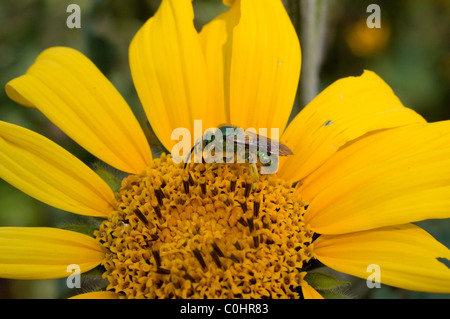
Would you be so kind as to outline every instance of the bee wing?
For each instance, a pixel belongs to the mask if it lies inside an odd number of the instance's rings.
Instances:
[[[258,135],[254,133],[247,131],[238,132],[239,133],[230,136],[230,140],[232,138],[234,143],[247,146],[253,146],[257,148],[258,149],[259,148],[258,139]]]
[[[279,143],[279,155],[281,156],[285,156],[292,155],[293,153],[291,149],[285,145],[281,143]]]
[[[293,154],[291,150],[285,145],[275,140],[270,139],[270,138],[259,135],[258,136],[259,142],[258,142],[260,150],[273,154],[275,154],[281,156],[285,156]]]
[[[246,130],[243,134],[230,135],[226,138],[229,138],[228,142],[232,142],[243,145],[254,146],[259,150],[265,152],[282,156],[285,156],[293,154],[291,150],[285,145],[269,138],[257,134]]]

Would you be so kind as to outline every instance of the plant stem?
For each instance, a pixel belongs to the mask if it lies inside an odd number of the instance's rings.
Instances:
[[[318,94],[320,85],[319,76],[323,57],[325,40],[327,23],[327,15],[329,0],[288,0],[288,8],[294,25],[297,30],[301,42],[302,52],[302,68],[300,80],[300,92],[301,108],[307,104]]]

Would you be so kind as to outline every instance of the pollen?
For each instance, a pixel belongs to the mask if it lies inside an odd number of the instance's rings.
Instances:
[[[256,187],[252,187],[252,180],[249,165],[234,163],[211,165],[202,163],[189,165],[184,169],[182,164],[175,164],[169,156],[164,155],[154,160],[141,174],[129,176],[123,180],[120,190],[116,194],[118,205],[95,233],[98,242],[109,250],[102,263],[106,271],[103,275],[109,282],[107,289],[127,298],[299,298],[305,272],[304,268],[313,255],[312,232],[303,220],[305,206],[291,185],[273,175],[260,175]]]

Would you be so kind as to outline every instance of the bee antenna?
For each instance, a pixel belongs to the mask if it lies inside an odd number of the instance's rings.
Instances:
[[[186,168],[192,153],[193,153],[194,150],[197,145],[203,142],[202,140],[198,141],[197,141],[192,148],[187,158],[186,159],[184,166],[184,170]]]
[[[187,165],[193,151],[194,151],[196,145],[195,143],[187,157],[184,165],[184,169],[186,169]]]

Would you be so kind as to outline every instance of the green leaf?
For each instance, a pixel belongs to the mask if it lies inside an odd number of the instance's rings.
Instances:
[[[113,192],[117,192],[120,189],[121,185],[121,181],[123,178],[117,175],[120,175],[119,171],[115,172],[114,172],[112,168],[106,167],[106,165],[102,165],[101,163],[95,163],[93,166],[94,171],[104,180],[113,191]]]
[[[82,276],[88,277],[93,276],[98,276],[102,277],[103,273],[107,272],[106,271],[106,269],[102,266],[100,265],[82,274]]]
[[[350,285],[350,282],[340,280],[331,275],[323,273],[317,272],[308,272],[305,277],[306,282],[310,285],[317,290],[329,290],[337,288],[341,286],[345,286]]]
[[[321,290],[317,291],[325,298],[323,299],[348,299],[348,296],[347,296],[342,292],[338,290]]]

